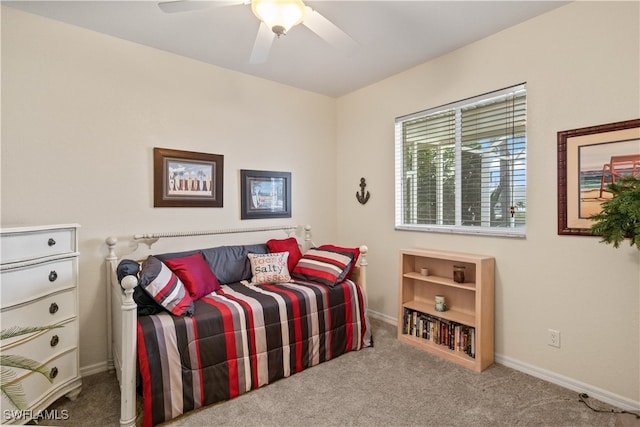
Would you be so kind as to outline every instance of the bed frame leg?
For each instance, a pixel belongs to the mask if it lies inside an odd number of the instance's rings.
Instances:
[[[307,224],[304,228],[303,246],[302,249],[303,253],[310,249],[310,248],[314,246],[313,241],[312,243],[311,226]]]
[[[113,341],[112,322],[112,285],[114,278],[114,266],[117,261],[117,256],[115,252],[115,247],[117,243],[117,238],[113,237],[109,237],[105,240],[108,247],[108,253],[106,266],[107,290],[107,299],[106,297],[107,305],[107,371],[114,371]]]
[[[360,253],[359,263],[360,269],[359,284],[363,291],[365,299],[365,307],[368,307],[368,301],[367,278],[367,270],[368,262],[367,260],[368,248],[365,244],[359,247]]]
[[[136,327],[137,307],[133,299],[133,290],[137,284],[137,279],[133,276],[126,276],[121,283],[124,289],[125,297],[122,307],[122,355],[121,382],[120,386],[121,390],[121,412],[120,425],[123,427],[135,426],[136,416],[135,372],[136,350]]]

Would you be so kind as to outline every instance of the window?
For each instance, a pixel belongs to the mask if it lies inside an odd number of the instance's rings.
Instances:
[[[526,84],[516,86],[436,108],[397,118],[395,123],[396,191],[396,229],[524,236],[526,213]]]

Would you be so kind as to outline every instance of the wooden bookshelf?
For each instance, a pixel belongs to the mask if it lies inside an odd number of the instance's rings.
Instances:
[[[399,340],[479,372],[492,364],[494,356],[494,258],[489,256],[457,252],[442,251],[420,248],[400,250],[398,336]],[[471,335],[473,345],[458,346],[453,343],[446,345],[435,339],[415,324],[416,320],[407,319],[407,313],[414,313],[425,324],[437,323],[440,328],[441,324],[450,324],[452,332],[457,325],[456,331],[466,330],[465,338],[470,338],[459,342],[471,342]],[[465,281],[459,284],[453,280],[454,266],[464,266]],[[445,296],[447,308],[444,312],[436,311],[434,298],[437,294]],[[421,275],[422,268],[429,269],[429,275]],[[416,328],[420,335],[416,337]]]

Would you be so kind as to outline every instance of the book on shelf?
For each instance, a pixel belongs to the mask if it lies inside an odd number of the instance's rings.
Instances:
[[[404,335],[408,335],[427,340],[437,345],[441,345],[446,347],[453,351],[457,351],[462,352],[475,359],[475,328],[433,315],[425,313],[405,307],[403,314],[403,326],[402,331]]]

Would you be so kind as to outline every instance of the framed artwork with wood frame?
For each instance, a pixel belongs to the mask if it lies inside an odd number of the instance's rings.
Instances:
[[[282,218],[291,218],[291,172],[281,172],[250,170],[241,170],[241,219]]]
[[[593,222],[589,217],[600,212],[602,202],[612,197],[607,185],[626,175],[640,176],[640,119],[624,121],[558,132],[557,137],[558,189],[558,235],[580,235],[591,236],[590,228]]]
[[[224,159],[223,155],[159,148],[155,147],[154,152],[154,207],[223,207],[223,175]]]

